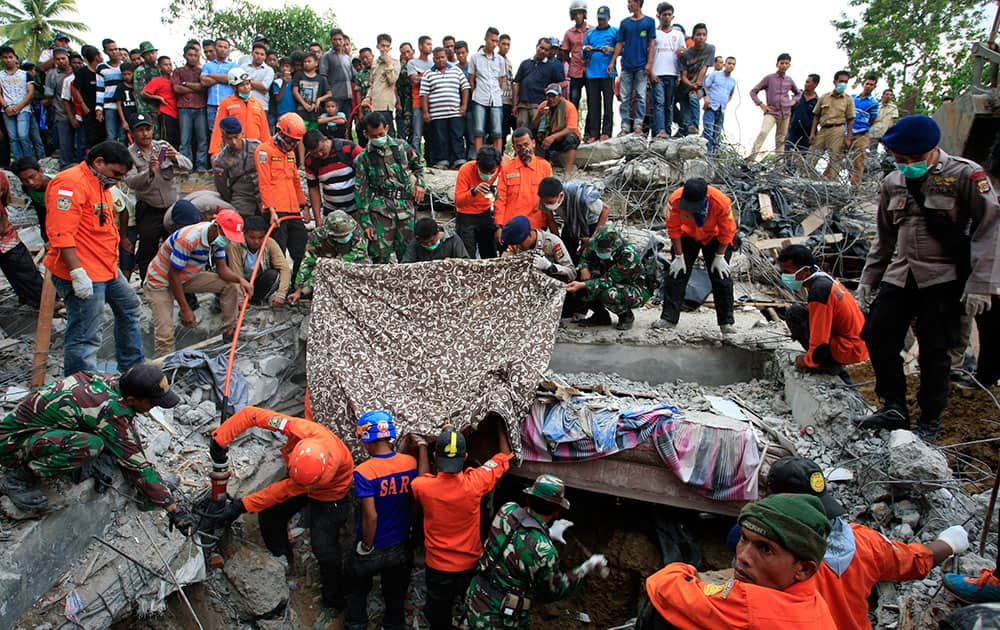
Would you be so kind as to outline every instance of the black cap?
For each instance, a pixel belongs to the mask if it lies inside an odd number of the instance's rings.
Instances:
[[[152,127],[153,125],[152,119],[145,113],[136,113],[131,119],[130,128],[135,129],[140,126],[147,125]]]
[[[169,384],[163,373],[158,367],[148,364],[141,364],[132,368],[119,379],[119,390],[122,395],[149,400],[155,406],[163,408],[172,408],[180,402],[180,397],[169,389]]]
[[[786,456],[776,461],[771,467],[767,477],[767,485],[772,494],[783,493],[806,494],[818,497],[822,503],[829,519],[845,514],[846,510],[827,492],[825,478],[821,468],[812,460],[800,457]]]
[[[463,434],[456,428],[451,425],[443,429],[436,442],[435,449],[437,465],[440,472],[453,473],[459,472],[463,469],[467,448],[466,441]]]
[[[435,235],[439,231],[439,227],[437,223],[434,219],[425,216],[417,221],[414,227],[414,234],[417,239],[421,241],[425,240]]]
[[[691,178],[684,183],[680,200],[678,202],[680,209],[693,212],[701,209],[707,197],[708,191],[708,183],[702,178]]]

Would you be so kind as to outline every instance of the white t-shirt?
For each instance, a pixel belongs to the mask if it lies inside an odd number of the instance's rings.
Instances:
[[[683,34],[674,28],[669,33],[659,29],[656,31],[655,52],[653,67],[653,73],[658,76],[675,76],[679,75],[678,64],[678,59],[676,51],[681,48],[685,47],[685,40]]]

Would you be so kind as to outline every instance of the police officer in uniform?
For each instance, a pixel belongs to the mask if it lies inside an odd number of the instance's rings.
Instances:
[[[510,253],[525,252],[533,252],[533,267],[546,275],[568,282],[575,280],[577,275],[574,264],[565,245],[559,237],[546,230],[532,229],[529,218],[518,214],[509,221],[502,231],[502,241]]]
[[[906,402],[906,384],[900,352],[912,321],[919,346],[920,388],[917,399],[922,413],[915,432],[928,443],[935,440],[949,391],[949,349],[957,344],[962,310],[974,317],[991,308],[990,289],[997,281],[994,271],[997,233],[997,198],[986,172],[976,163],[949,155],[938,147],[940,127],[929,116],[918,115],[901,118],[881,139],[896,161],[897,171],[882,181],[877,214],[877,234],[866,261],[858,290],[859,301],[864,304],[875,294],[863,336],[868,348],[876,379],[876,392],[884,404],[877,412],[857,421],[860,428],[881,429],[910,428]]]
[[[215,186],[221,198],[231,204],[245,219],[260,214],[261,206],[258,174],[255,159],[255,154],[261,142],[257,140],[244,138],[242,125],[236,117],[226,116],[219,122],[222,138],[222,148],[212,161]]]

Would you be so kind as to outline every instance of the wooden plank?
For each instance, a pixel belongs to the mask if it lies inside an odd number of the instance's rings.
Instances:
[[[832,208],[825,206],[821,206],[808,215],[800,224],[803,229],[803,233],[807,236],[813,233],[820,227],[825,224],[827,220],[832,213]]]
[[[44,278],[36,331],[35,353],[33,357],[30,384],[34,389],[45,384],[45,380],[50,346],[56,290],[51,278],[51,273],[47,271]]]
[[[768,193],[762,192],[758,194],[758,201],[760,212],[760,216],[762,220],[767,221],[774,218],[774,212],[770,196]]]
[[[801,244],[811,239],[811,236],[794,236],[792,237],[764,239],[754,241],[750,241],[758,250],[779,249],[794,244]],[[837,243],[844,240],[844,235],[839,233],[834,234],[828,234],[824,236],[823,241],[828,244]]]

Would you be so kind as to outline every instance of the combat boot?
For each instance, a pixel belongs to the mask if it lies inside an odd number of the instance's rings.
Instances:
[[[631,329],[635,320],[635,317],[631,308],[618,316],[618,322],[615,329],[623,331]]]
[[[7,473],[0,482],[0,488],[17,507],[25,510],[36,511],[48,509],[48,497],[40,490],[37,476],[26,466],[22,466]]]
[[[940,418],[924,419],[922,416],[913,432],[921,439],[928,444],[935,444],[938,432],[940,428]]]
[[[859,419],[854,420],[857,428],[862,429],[881,430],[910,429],[910,420],[905,410],[892,405],[888,405],[870,415]]]
[[[611,325],[612,322],[610,314],[603,304],[596,304],[592,306],[593,314],[587,318],[577,323],[581,326],[606,326]]]

